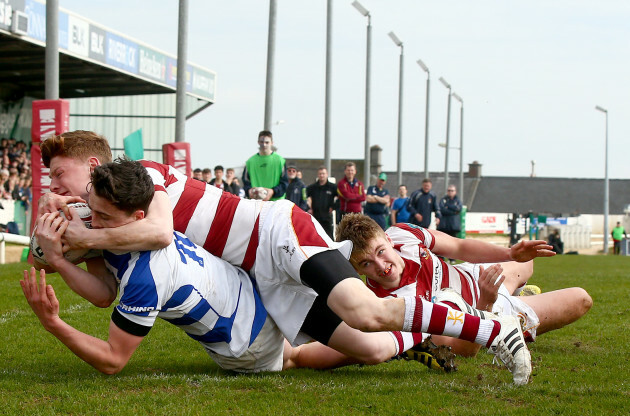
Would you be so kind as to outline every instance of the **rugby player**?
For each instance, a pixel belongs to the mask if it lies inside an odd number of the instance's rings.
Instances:
[[[153,179],[156,191],[146,217],[120,227],[86,230],[80,222],[72,221],[65,232],[64,239],[69,248],[101,248],[111,250],[137,250],[158,249],[170,243],[173,229],[185,233],[190,240],[202,246],[211,253],[249,272],[255,279],[265,306],[286,338],[294,345],[309,339],[315,339],[349,356],[359,356],[362,344],[355,341],[356,333],[352,328],[367,332],[393,331],[388,341],[383,340],[383,347],[398,353],[408,348],[399,331],[432,333],[453,336],[485,346],[507,363],[516,384],[527,383],[531,370],[531,358],[517,320],[511,317],[484,319],[434,304],[417,295],[391,299],[380,299],[367,289],[347,260],[351,248],[349,242],[333,243],[311,216],[287,201],[267,202],[241,199],[187,177],[171,167],[153,162],[142,162]],[[67,209],[66,204],[84,197],[91,170],[103,162],[111,160],[111,153],[105,139],[91,132],[76,131],[57,136],[42,142],[42,157],[45,165],[50,167],[51,191],[59,196],[46,194],[39,203],[39,213]],[[526,261],[538,256],[554,255],[544,243],[532,242],[510,252],[511,259]]]

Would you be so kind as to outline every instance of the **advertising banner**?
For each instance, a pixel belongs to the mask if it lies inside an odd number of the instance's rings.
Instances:
[[[191,174],[191,166],[190,143],[184,142],[176,142],[174,143],[168,143],[163,145],[163,163],[173,166],[174,168],[188,176]]]
[[[52,136],[66,132],[69,128],[69,101],[61,99],[57,100],[41,100],[33,101],[32,108],[32,117],[33,115],[31,134],[33,145],[31,149],[32,187],[33,206],[31,224],[33,225],[35,222],[39,197],[44,193],[49,191],[50,186],[49,169],[44,166],[41,157],[41,152],[39,144]]]
[[[14,10],[23,11],[25,6],[24,0],[5,0],[0,2],[0,29],[7,30],[11,28],[13,21],[12,22]]]
[[[78,55],[85,57],[89,57],[89,40],[90,26],[88,22],[82,19],[77,16],[69,15],[68,20],[68,50]]]
[[[108,32],[106,35],[106,63],[115,67],[129,72],[134,74],[138,74],[138,45],[134,42],[121,36]]]
[[[159,52],[152,50],[152,49],[140,46],[139,49],[139,62],[138,73],[148,78],[156,80],[162,83],[166,83],[166,61],[167,57]]]

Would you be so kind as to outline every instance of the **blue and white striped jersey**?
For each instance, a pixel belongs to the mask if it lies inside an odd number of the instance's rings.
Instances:
[[[109,251],[103,251],[106,266],[115,276],[119,284],[120,300],[113,314],[127,319],[121,329],[126,330],[127,326],[146,329],[145,334],[153,326],[155,319],[159,317],[179,327],[210,350],[220,355],[239,357],[254,341],[265,321],[267,314],[251,278],[242,270],[210,254],[193,243],[182,234],[175,232],[173,242],[162,250],[123,253],[119,254]]]

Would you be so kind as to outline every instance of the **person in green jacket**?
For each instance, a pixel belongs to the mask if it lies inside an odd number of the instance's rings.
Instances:
[[[624,236],[627,237],[627,234],[624,228],[619,221],[618,223],[617,221],[616,227],[614,227],[611,233],[614,245],[614,252],[615,256],[620,254],[621,242]]]
[[[288,185],[288,179],[285,167],[285,159],[274,151],[272,132],[264,130],[258,134],[258,142],[259,152],[248,159],[243,174],[243,186],[246,196],[252,199],[261,199],[266,201],[283,199]]]

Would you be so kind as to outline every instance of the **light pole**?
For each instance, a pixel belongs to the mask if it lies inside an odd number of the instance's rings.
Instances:
[[[463,133],[464,111],[464,105],[463,100],[457,93],[452,93],[452,95],[456,100],[460,102],[461,106],[460,111],[460,144],[459,151],[460,149],[459,168],[460,168],[459,175],[459,195],[463,205],[464,203],[464,187],[463,164]]]
[[[276,20],[277,0],[270,0],[269,7],[268,39],[267,46],[266,84],[265,93],[264,122],[264,130],[271,130],[272,119],[273,99],[274,66],[275,62],[275,50]]]
[[[451,85],[442,77],[440,77],[439,80],[448,90],[447,118],[446,133],[445,166],[445,176],[444,178],[445,182],[445,186],[444,193],[447,194],[448,184],[448,177],[449,173],[448,168],[449,148],[450,136],[450,120],[451,98]]]
[[[606,125],[605,130],[605,165],[604,198],[604,236],[603,245],[604,255],[608,255],[608,249],[609,213],[609,188],[608,165],[608,111],[600,106],[596,106],[595,109],[604,113],[605,115],[605,121]]]
[[[188,0],[179,0],[178,21],[177,62],[176,95],[176,110],[175,133],[175,142],[185,142],[185,131],[186,113],[185,109],[186,97],[186,70],[188,51]]]
[[[368,10],[363,7],[358,1],[354,1],[352,4],[363,16],[367,17],[367,28],[366,65],[365,96],[365,125],[364,130],[365,134],[364,145],[364,186],[369,186],[370,184],[370,133],[369,129],[370,115],[370,98],[371,54],[371,16]]]
[[[402,184],[402,165],[401,161],[402,157],[402,117],[403,95],[403,71],[404,53],[403,44],[393,31],[388,33],[388,35],[397,46],[400,47],[399,74],[399,92],[398,115],[398,129],[397,152],[397,166],[398,184]]]
[[[327,0],[327,13],[326,36],[326,53],[325,76],[325,109],[324,132],[324,164],[328,172],[331,172],[330,128],[331,77],[332,55],[332,0]]]
[[[426,93],[425,116],[425,136],[424,151],[424,177],[429,178],[428,162],[429,140],[429,112],[430,90],[430,73],[428,68],[421,59],[418,59],[417,62],[420,67],[425,71],[427,75],[426,86]]]

